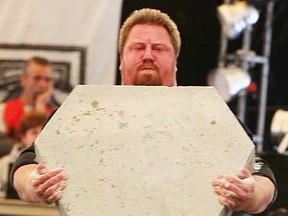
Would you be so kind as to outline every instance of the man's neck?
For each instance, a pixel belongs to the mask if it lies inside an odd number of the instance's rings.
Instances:
[[[35,101],[32,95],[27,94],[24,92],[23,92],[20,98],[21,98],[25,105],[33,106],[35,105]]]

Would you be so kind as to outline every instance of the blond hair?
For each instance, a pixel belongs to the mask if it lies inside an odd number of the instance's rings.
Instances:
[[[47,59],[43,57],[39,56],[34,56],[32,57],[25,62],[24,67],[24,73],[27,73],[27,69],[30,64],[33,63],[38,64],[36,65],[47,66],[52,67],[52,63]]]
[[[129,34],[131,30],[135,25],[140,24],[149,24],[153,25],[160,26],[166,29],[170,37],[175,53],[176,57],[178,57],[180,50],[181,45],[181,41],[180,34],[177,27],[175,23],[167,14],[162,12],[159,10],[147,8],[146,8],[139,10],[135,10],[126,20],[122,26],[120,30],[119,37],[118,45],[120,56],[122,53],[125,45]]]

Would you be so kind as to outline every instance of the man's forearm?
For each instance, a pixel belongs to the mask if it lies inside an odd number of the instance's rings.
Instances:
[[[25,165],[17,169],[14,174],[14,178],[13,183],[16,190],[20,198],[26,201],[31,202],[39,202],[30,182],[29,177],[30,175],[35,169],[37,165],[35,164],[28,164],[30,165]]]
[[[274,196],[275,190],[275,186],[269,178],[262,176],[257,175],[253,175],[253,176],[255,180],[255,187],[254,196],[249,202],[247,206],[244,210],[244,211],[250,213],[254,213],[252,214],[263,212],[272,201]]]

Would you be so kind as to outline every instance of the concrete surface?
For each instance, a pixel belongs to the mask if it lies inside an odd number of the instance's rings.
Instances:
[[[68,184],[59,205],[61,215],[67,216],[199,216],[226,215],[226,210],[219,203],[211,185],[212,180],[219,174],[234,174],[242,167],[250,164],[254,157],[254,145],[227,106],[212,87],[149,87],[80,85],[75,88],[49,122],[36,141],[36,149],[39,161],[46,163],[49,168],[63,167],[68,175]]]

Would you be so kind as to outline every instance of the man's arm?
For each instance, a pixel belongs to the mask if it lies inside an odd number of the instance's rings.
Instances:
[[[267,162],[266,162],[261,158],[256,155],[252,173],[250,173],[247,169],[243,169],[234,177],[226,175],[221,175],[216,178],[212,183],[216,194],[217,194],[221,203],[227,206],[234,211],[243,211],[251,213],[257,213],[262,212],[270,206],[275,200],[277,196],[277,186],[275,176]],[[241,120],[237,118],[238,121],[253,142],[253,135],[249,129]]]
[[[255,188],[254,197],[250,202],[251,205],[249,209],[245,210],[247,212],[252,213],[256,213],[263,212],[272,202],[274,198],[275,190],[276,190],[275,186],[269,178],[263,176],[253,175],[253,176],[255,180]]]
[[[31,202],[40,202],[51,203],[59,199],[61,196],[66,183],[66,179],[62,169],[57,169],[49,171],[46,168],[43,164],[37,164],[35,161],[36,156],[35,151],[33,143],[31,146],[22,152],[13,165],[10,175],[10,179],[17,192],[21,199]]]

